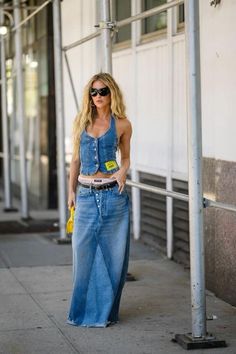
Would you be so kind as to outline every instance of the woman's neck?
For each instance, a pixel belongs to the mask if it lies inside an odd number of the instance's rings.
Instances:
[[[97,111],[96,118],[98,119],[105,120],[109,119],[109,118],[111,114],[110,107],[105,108],[97,109]]]

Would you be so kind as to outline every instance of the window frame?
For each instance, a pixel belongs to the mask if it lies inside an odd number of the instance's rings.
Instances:
[[[179,21],[180,9],[181,6],[183,6],[183,10],[185,11],[185,7],[184,9],[185,4],[184,3],[180,5],[179,5],[176,12],[176,21],[177,25],[176,28],[177,26],[176,30],[177,34],[184,31],[185,27],[185,14],[184,17],[184,21],[182,22]]]
[[[141,27],[140,36],[140,43],[145,43],[151,40],[162,39],[167,36],[167,31],[168,21],[166,21],[166,27],[161,29],[150,32],[144,33],[142,33],[142,29],[143,25],[142,21],[144,21],[152,17],[150,15],[148,18],[141,20],[140,27]],[[140,2],[140,6],[141,12],[147,11],[149,9],[145,9],[144,6],[144,1],[146,0],[139,0]],[[167,14],[167,11],[163,11],[166,12]],[[153,16],[155,16],[154,14]],[[167,0],[166,1],[167,3]]]
[[[131,46],[132,38],[132,28],[131,23],[129,24],[130,28],[130,37],[129,39],[118,42],[117,43],[115,39],[116,37],[116,32],[113,33],[112,44],[112,51],[117,51],[132,47]],[[113,0],[112,3],[112,7],[111,11],[112,15],[112,21],[118,22],[120,20],[117,20],[116,15],[117,11],[116,10],[117,2],[121,0]],[[129,18],[131,16],[132,10],[132,0],[127,0],[130,1],[131,9]],[[124,27],[121,28],[125,28],[125,25]]]
[[[168,31],[168,21],[167,19],[166,27],[162,29],[147,33],[142,33],[142,21],[145,21],[145,19],[141,20],[134,21],[136,28],[136,46],[155,41],[160,40],[166,39]],[[179,16],[180,6],[185,5],[182,4],[177,7],[172,8],[173,12],[173,22],[174,20],[173,36],[183,33],[185,28],[185,19],[183,22],[179,22]],[[131,25],[131,38],[120,42],[115,42],[113,37],[112,44],[112,52],[115,52],[131,48],[132,44],[132,22]],[[120,0],[112,0],[112,21],[117,22],[116,15],[116,1],[122,1]],[[144,7],[143,9],[144,0],[137,0],[137,14],[145,11]],[[131,16],[133,15],[132,10],[132,0],[131,0]],[[168,10],[165,11],[168,13]],[[115,37],[115,32],[114,35]]]

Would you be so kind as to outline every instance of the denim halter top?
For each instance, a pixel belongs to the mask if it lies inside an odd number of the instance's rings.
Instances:
[[[80,146],[80,160],[81,164],[80,169],[80,173],[84,175],[92,175],[99,171],[104,172],[102,173],[112,174],[119,170],[119,167],[116,160],[116,153],[118,145],[118,140],[116,131],[115,118],[111,116],[109,129],[105,133],[99,137],[95,138],[90,135],[84,129],[81,135]]]

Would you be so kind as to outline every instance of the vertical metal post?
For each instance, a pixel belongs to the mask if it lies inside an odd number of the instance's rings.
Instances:
[[[132,22],[131,26],[132,56],[132,99],[134,103],[132,112],[133,118],[132,116],[132,121],[134,125],[137,120],[137,60],[137,56],[136,49],[138,32],[137,27],[138,26],[137,22]],[[134,239],[137,240],[140,238],[140,218],[141,214],[140,209],[140,189],[132,187],[132,205],[133,227],[133,231]],[[131,176],[132,181],[139,182],[139,174],[137,170],[136,163],[136,158],[135,149],[131,149],[131,159],[132,163]],[[138,5],[136,0],[132,0],[131,5],[131,11],[132,15],[136,15],[138,11]],[[133,132],[132,145],[134,148],[137,144],[137,133],[135,128]]]
[[[103,26],[101,36],[102,45],[103,49],[103,61],[102,59],[103,67],[103,71],[112,74],[112,46],[110,29],[107,24],[111,21],[110,8],[110,0],[101,0],[102,12],[101,10]]]
[[[68,58],[67,53],[65,50],[64,54],[65,62],[67,69],[69,77],[70,82],[73,95],[75,103],[77,113],[79,110],[79,105],[77,97],[74,83],[70,67]]]
[[[204,244],[203,231],[203,199],[202,176],[202,132],[201,121],[202,117],[201,108],[201,82],[200,59],[200,44],[199,21],[199,0],[185,0],[185,7],[186,45],[187,62],[188,114],[187,112],[188,132],[188,161],[189,183],[189,205],[190,237],[191,293],[192,323],[192,334],[176,334],[175,339],[186,349],[194,349],[220,347],[226,347],[225,340],[218,340],[207,333],[206,318],[205,274]]]
[[[10,160],[9,132],[9,128],[7,112],[7,95],[6,72],[5,48],[5,42],[3,36],[1,38],[1,56],[0,60],[1,70],[1,95],[2,117],[2,128],[3,150],[4,155],[3,162],[4,186],[4,193],[5,211],[8,211],[12,209],[12,204],[11,183]],[[2,8],[0,6],[0,25],[4,25],[4,16]],[[3,1],[1,0],[0,3],[1,6],[3,5]]]
[[[201,93],[200,70],[200,54],[199,31],[199,1],[193,0],[188,0],[185,2],[186,14],[186,41],[187,59],[188,81],[188,150],[189,172],[189,202],[190,224],[190,250],[191,272],[191,290],[192,312],[192,338],[206,337],[206,315],[205,292],[205,277],[204,254],[203,225],[203,202],[202,179],[202,142],[201,119]]]
[[[60,239],[66,239],[66,219],[67,215],[66,202],[66,178],[65,155],[65,139],[64,118],[63,85],[62,58],[62,49],[61,26],[60,0],[53,0],[53,17],[54,39],[54,56],[55,78],[56,119],[57,147],[57,163],[58,185],[59,216],[60,221]]]
[[[167,37],[168,59],[168,93],[169,97],[168,110],[168,141],[167,148],[168,162],[167,171],[166,186],[167,190],[172,191],[173,189],[172,175],[173,163],[173,8],[167,9]],[[173,241],[174,243],[173,236],[173,198],[167,197],[166,199],[167,217],[166,225],[167,229],[167,256],[170,260],[173,256]],[[167,1],[170,2],[170,0]]]
[[[21,27],[18,27],[15,32],[15,51],[16,73],[16,89],[17,109],[17,113],[19,125],[19,141],[20,163],[21,189],[21,214],[23,219],[29,218],[28,203],[27,181],[26,166],[25,141],[24,117],[25,115],[24,92],[24,80],[22,66],[22,46],[21,31]],[[14,18],[15,26],[18,26],[20,19],[20,0],[14,0]]]

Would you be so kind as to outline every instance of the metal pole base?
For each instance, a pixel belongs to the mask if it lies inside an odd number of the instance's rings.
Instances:
[[[136,280],[135,276],[128,272],[127,273],[126,278],[126,282],[129,281],[136,281]]]
[[[26,224],[29,220],[30,221],[34,219],[29,215],[30,216],[24,217],[22,215],[21,220],[22,222],[26,222]]]
[[[180,345],[186,350],[197,349],[212,348],[227,347],[225,340],[218,340],[213,336],[209,334],[208,333],[206,337],[194,338],[192,337],[191,333],[186,333],[188,334],[176,334],[174,339],[172,340]]]
[[[7,213],[13,212],[17,212],[19,210],[17,208],[11,207],[7,207],[2,210]]]
[[[59,245],[67,244],[71,244],[71,237],[67,235],[66,238],[59,238],[61,237],[57,238],[54,238],[53,241]]]

